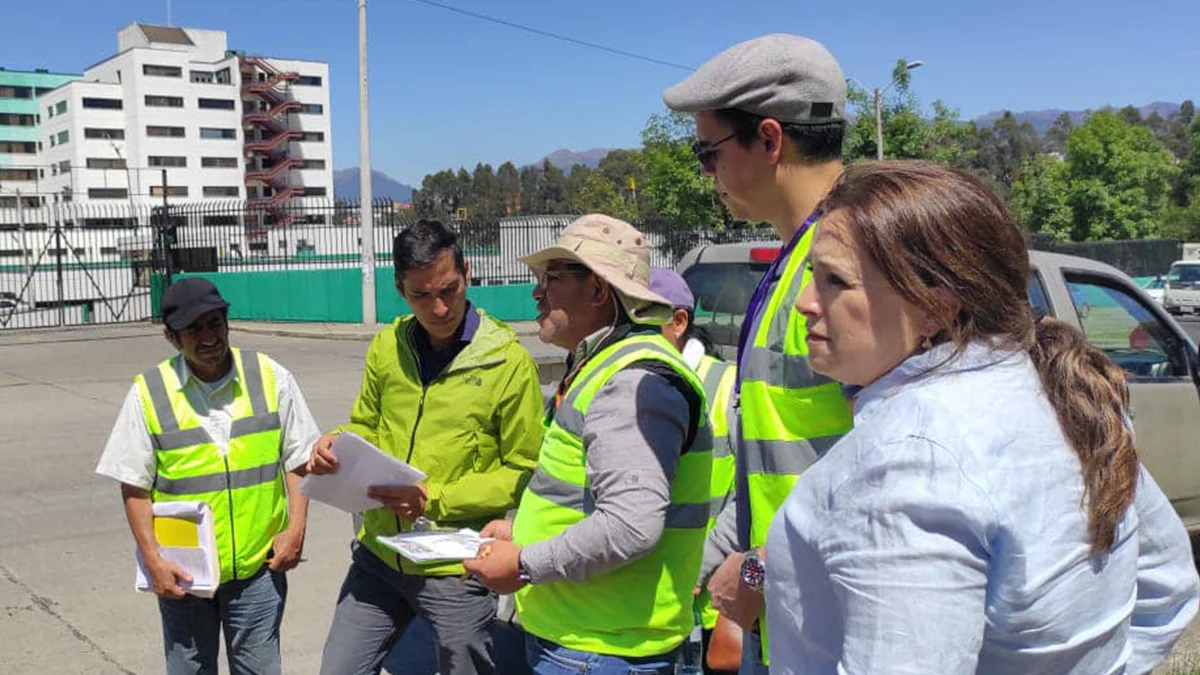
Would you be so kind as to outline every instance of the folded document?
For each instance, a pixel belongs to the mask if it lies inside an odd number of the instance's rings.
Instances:
[[[459,530],[441,530],[405,532],[389,536],[376,536],[377,541],[415,563],[422,564],[438,562],[459,561],[475,557],[480,545],[493,539],[481,537],[476,531],[464,528]]]
[[[300,483],[301,492],[310,499],[322,502],[351,513],[381,507],[381,503],[366,496],[367,488],[372,485],[393,486],[410,486],[425,480],[426,476],[423,472],[386,453],[354,433],[344,431],[335,438],[332,448],[338,462],[338,469],[336,473],[325,475],[308,475]]]
[[[202,501],[171,501],[153,503],[154,532],[163,559],[176,563],[193,578],[191,584],[181,584],[186,592],[199,597],[210,598],[215,594],[220,580],[220,564],[211,509],[207,503]],[[140,551],[136,555],[136,590],[150,592],[153,588]]]

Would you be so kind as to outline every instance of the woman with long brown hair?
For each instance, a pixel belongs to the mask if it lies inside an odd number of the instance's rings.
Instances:
[[[1122,371],[1065,322],[1035,316],[1026,296],[1029,265],[1024,239],[995,195],[969,174],[926,162],[883,162],[854,166],[826,199],[809,260],[812,279],[796,302],[806,319],[811,368],[846,384],[853,397],[855,428],[805,473],[772,526],[767,546],[767,593],[772,673],[924,673],[1055,674],[1147,673],[1162,659],[1196,612],[1200,591],[1186,533],[1162,492],[1140,464],[1127,414],[1128,392]]]

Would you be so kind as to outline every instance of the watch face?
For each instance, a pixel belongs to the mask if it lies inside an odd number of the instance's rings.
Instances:
[[[748,556],[743,562],[741,569],[741,576],[743,583],[755,589],[762,589],[765,579],[765,569],[758,557]]]

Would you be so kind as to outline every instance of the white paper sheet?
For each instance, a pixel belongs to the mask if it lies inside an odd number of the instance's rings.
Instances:
[[[154,503],[152,508],[154,517],[169,517],[186,519],[197,523],[198,547],[159,547],[162,558],[177,564],[193,578],[191,584],[181,584],[186,592],[199,597],[210,598],[214,596],[220,581],[220,564],[211,509],[205,501],[169,501]],[[149,592],[153,591],[140,551],[136,551],[136,572],[135,587],[138,591]]]
[[[332,449],[338,461],[338,471],[332,474],[306,476],[301,482],[301,491],[308,498],[325,503],[347,512],[351,513],[384,506],[379,502],[366,496],[368,486],[408,486],[417,484],[427,478],[423,472],[385,453],[356,434],[344,431],[335,438]]]
[[[380,535],[375,538],[382,544],[396,551],[406,558],[417,563],[424,563],[448,561],[459,561],[475,557],[481,544],[493,540],[489,538],[481,538],[478,532],[465,528],[458,530],[423,531],[407,532],[389,536]]]

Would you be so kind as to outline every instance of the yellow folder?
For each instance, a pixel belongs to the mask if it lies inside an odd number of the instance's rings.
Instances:
[[[154,532],[159,545],[164,547],[195,548],[199,547],[199,527],[195,521],[177,517],[159,517],[154,518]]]

